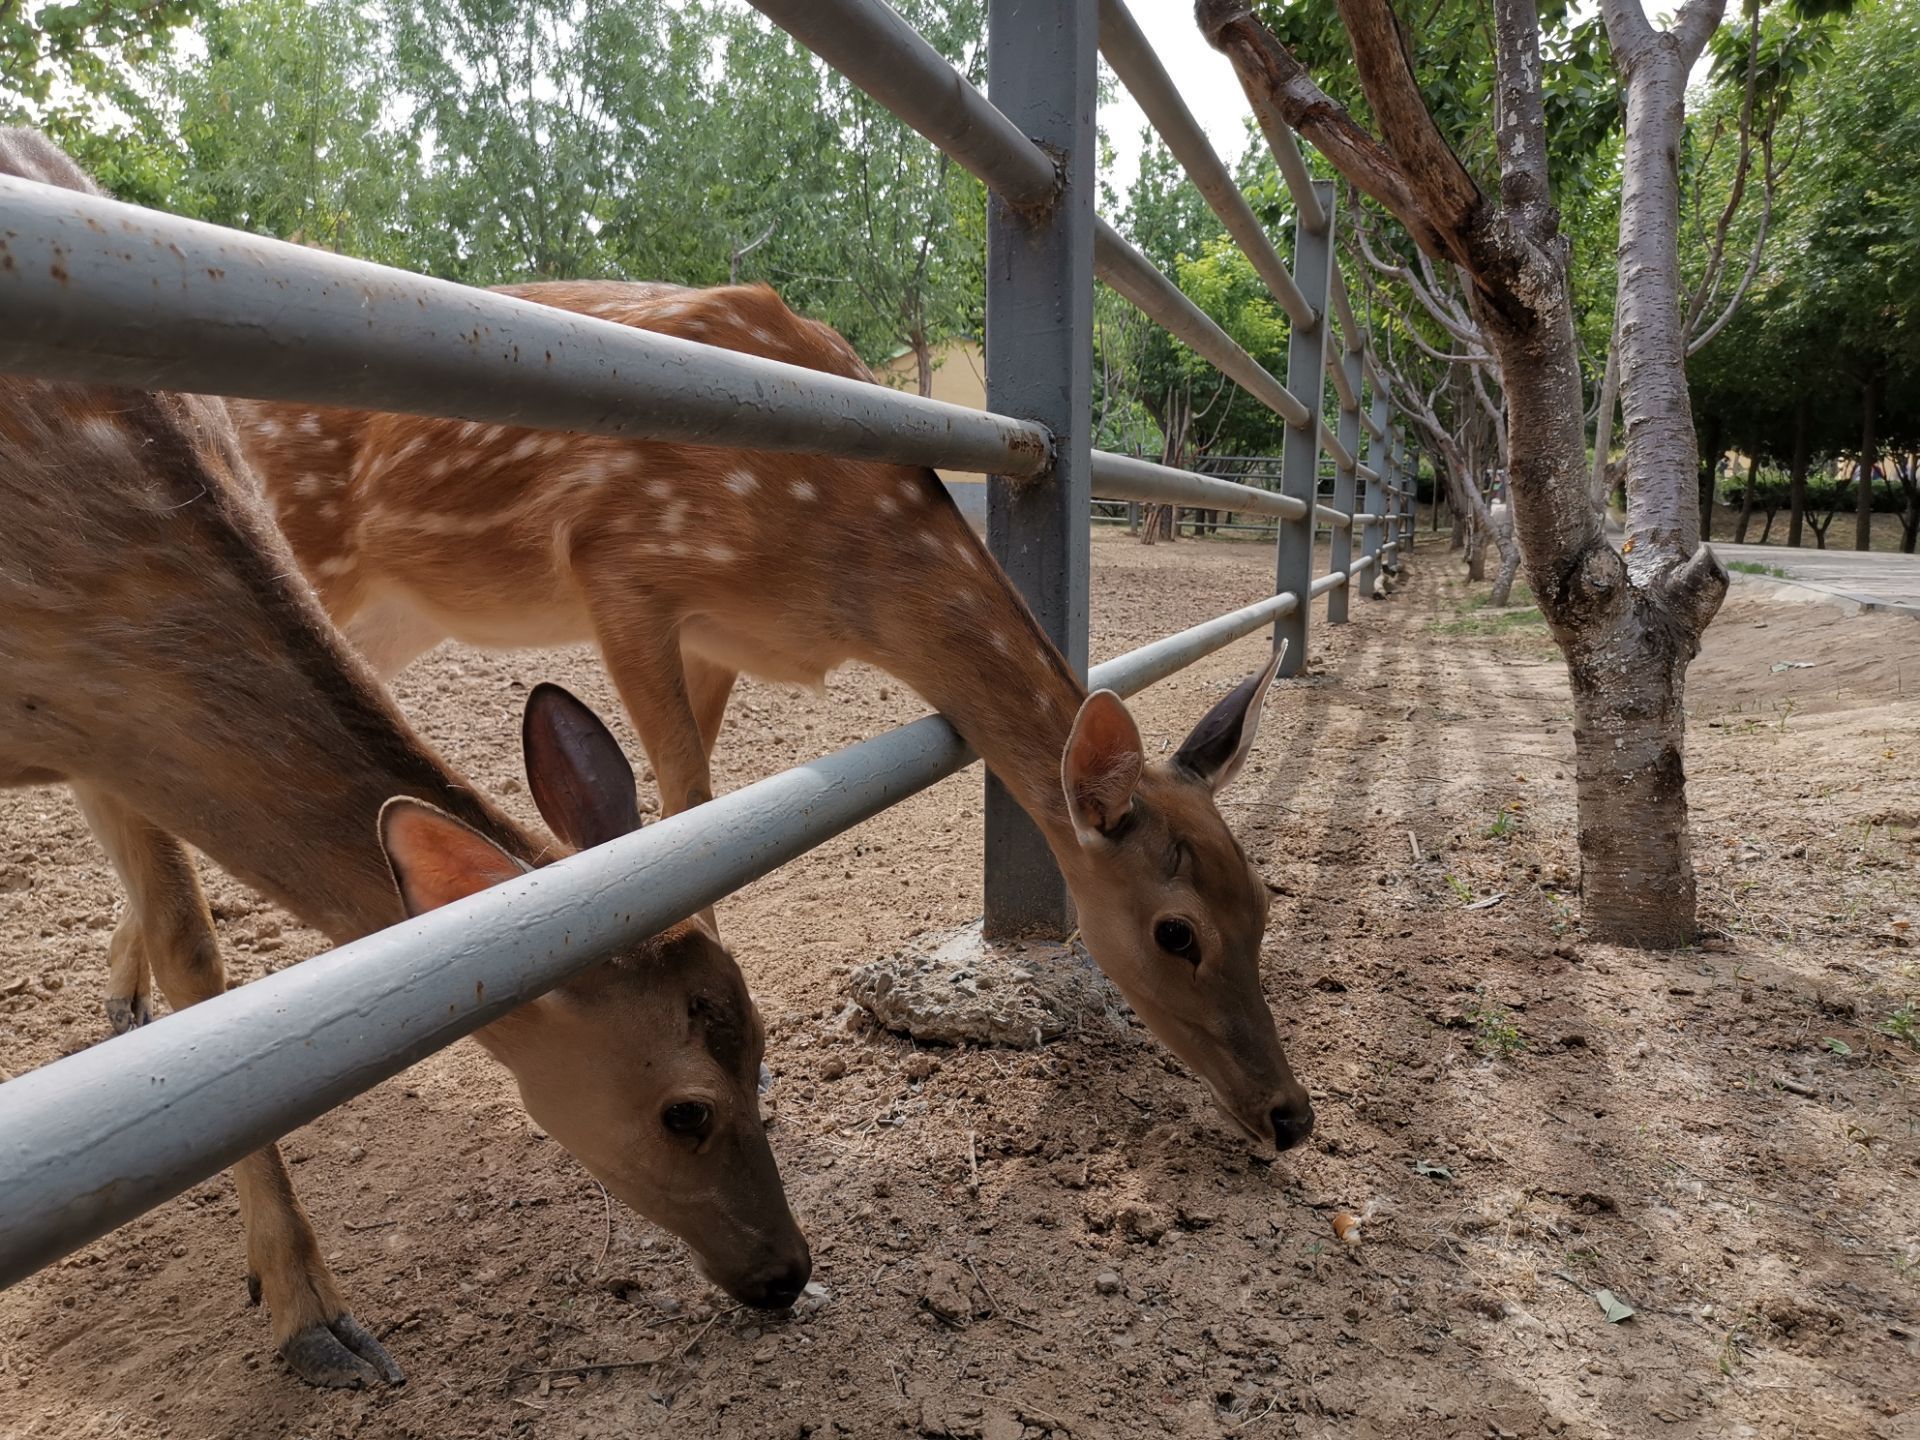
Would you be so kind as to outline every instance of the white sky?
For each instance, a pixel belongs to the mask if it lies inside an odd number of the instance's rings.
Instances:
[[[1245,96],[1229,61],[1206,42],[1194,21],[1191,6],[1183,0],[1134,0],[1130,11],[1190,109],[1231,172],[1247,145],[1250,112]],[[1100,118],[1115,152],[1115,163],[1103,176],[1123,198],[1137,171],[1142,150],[1141,133],[1147,123],[1144,114],[1123,86],[1116,86],[1113,98],[1101,108]]]

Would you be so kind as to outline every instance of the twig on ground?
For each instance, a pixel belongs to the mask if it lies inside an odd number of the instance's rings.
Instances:
[[[344,1222],[344,1227],[347,1231],[357,1233],[395,1226],[400,1222],[396,1219],[386,1219],[369,1222],[358,1223],[350,1221]]]
[[[967,1134],[970,1176],[969,1187],[970,1193],[977,1198],[980,1190],[980,1182],[977,1161],[976,1138],[974,1131],[968,1129]]]
[[[1410,827],[1406,832],[1411,852],[1413,864],[1421,864],[1424,857],[1416,835]]]
[[[597,1275],[610,1249],[611,1235],[611,1201],[605,1185],[597,1181],[605,1203],[605,1229],[602,1248],[595,1265],[595,1271]]]

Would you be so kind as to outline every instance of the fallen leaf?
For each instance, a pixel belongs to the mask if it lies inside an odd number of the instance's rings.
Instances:
[[[1505,892],[1501,892],[1467,905],[1463,909],[1470,911],[1483,910],[1497,905],[1506,898]]]
[[[1789,660],[1774,663],[1770,668],[1772,673],[1780,673],[1790,670],[1806,668],[1814,668],[1818,662],[1797,661]]]
[[[1446,1166],[1436,1165],[1424,1160],[1417,1160],[1414,1164],[1413,1168],[1416,1174],[1426,1177],[1447,1181],[1453,1180],[1454,1174],[1452,1170]]]
[[[1852,1047],[1847,1043],[1835,1037],[1828,1036],[1822,1038],[1821,1042],[1824,1048],[1839,1057],[1849,1057],[1853,1052]]]
[[[1602,1288],[1593,1292],[1592,1297],[1600,1308],[1608,1322],[1616,1324],[1631,1318],[1638,1312],[1621,1300],[1609,1289]]]

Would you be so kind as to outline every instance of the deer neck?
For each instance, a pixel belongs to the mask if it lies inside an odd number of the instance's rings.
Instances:
[[[1063,864],[1080,849],[1062,791],[1060,762],[1086,690],[967,524],[953,511],[951,524],[928,529],[941,543],[933,563],[918,564],[869,609],[875,625],[863,658],[909,685],[951,723],[1038,826]]]

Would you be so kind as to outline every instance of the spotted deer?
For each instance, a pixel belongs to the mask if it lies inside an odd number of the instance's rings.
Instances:
[[[535,688],[522,736],[532,796],[561,844],[531,834],[468,784],[410,730],[376,679],[331,627],[261,505],[223,405],[202,398],[0,377],[0,785],[67,783],[129,892],[126,913],[109,944],[114,1014],[122,1027],[148,1019],[149,970],[177,1008],[220,994],[226,982],[209,910],[183,841],[340,943],[636,828],[640,819],[633,775],[612,736],[589,710],[556,686]],[[529,1113],[622,1201],[686,1239],[707,1274],[745,1304],[790,1304],[809,1278],[810,1254],[788,1208],[755,1093],[765,1035],[734,959],[698,922],[684,922],[485,1026],[475,1038],[513,1073]],[[354,1386],[402,1377],[386,1350],[347,1308],[278,1150],[270,1145],[235,1166],[252,1296],[268,1304],[280,1354],[313,1384]],[[37,134],[0,131],[0,173],[85,190],[86,176]]]
[[[1221,1108],[1254,1139],[1286,1148],[1309,1135],[1313,1109],[1284,1057],[1258,977],[1268,892],[1214,805],[1249,753],[1273,664],[1222,700],[1169,760],[1149,762],[1129,711],[1112,692],[1088,693],[927,468],[271,403],[236,403],[237,421],[281,526],[327,609],[378,672],[389,677],[446,636],[488,648],[595,641],[652,761],[668,814],[710,798],[709,759],[737,673],[814,685],[847,660],[865,661],[902,680],[955,725],[1038,824],[1067,879],[1088,949],[1156,1035],[1203,1077]],[[868,382],[871,374],[841,335],[793,313],[764,285],[695,290],[653,283],[577,282],[504,287],[505,295]]]

